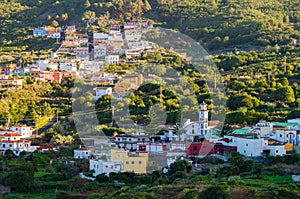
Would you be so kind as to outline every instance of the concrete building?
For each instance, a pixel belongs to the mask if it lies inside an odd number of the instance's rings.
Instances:
[[[118,64],[119,62],[119,55],[108,55],[106,56],[105,57],[105,62],[109,64]]]
[[[123,162],[110,160],[106,161],[102,160],[98,159],[99,160],[91,160],[89,161],[90,165],[89,169],[94,171],[93,176],[96,177],[97,175],[104,174],[108,176],[111,172],[117,173],[121,172],[123,168],[122,163]]]
[[[74,158],[77,159],[90,159],[92,154],[92,149],[84,148],[78,148],[80,149],[75,149],[74,152]]]
[[[112,149],[111,152],[111,159],[119,161],[123,163],[123,168],[122,172],[133,172],[139,174],[145,174],[147,173],[148,161],[148,153],[146,152],[130,152],[122,150],[123,149],[118,150]]]
[[[27,126],[12,126],[7,128],[8,130],[16,132],[21,135],[21,138],[27,138],[32,136],[32,131],[31,127]]]
[[[263,151],[264,147],[265,144],[264,139],[253,139],[241,138],[237,138],[237,152],[241,154],[242,155],[249,157],[254,157],[261,156]]]
[[[6,133],[1,135],[2,137],[1,141],[0,142],[0,151],[2,152],[2,156],[5,156],[5,152],[8,150],[10,150],[15,154],[13,155],[19,156],[22,151],[31,152],[32,152],[36,149],[33,147],[31,147],[31,141],[23,139],[20,138],[23,137],[19,134],[14,132],[8,132]]]
[[[99,99],[101,97],[105,95],[112,95],[112,88],[110,87],[97,87],[93,89],[94,95],[94,99],[95,101]]]

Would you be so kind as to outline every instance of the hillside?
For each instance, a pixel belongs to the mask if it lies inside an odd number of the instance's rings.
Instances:
[[[195,39],[202,42],[203,45],[210,50],[217,50],[237,47],[243,49],[255,49],[269,45],[286,45],[300,38],[300,19],[299,2],[295,0],[291,1],[283,0],[264,0],[260,1],[238,0],[204,0],[160,1],[155,0],[143,1],[139,0],[135,1],[131,1],[123,0],[119,1],[75,0],[63,0],[59,1],[51,0],[41,0],[37,1],[31,0],[16,0],[12,1],[5,1],[0,4],[0,21],[4,26],[0,26],[0,35],[1,39],[0,43],[2,52],[48,49],[54,48],[55,41],[47,39],[36,39],[31,36],[33,27],[55,24],[55,20],[59,26],[75,24],[81,28],[86,26],[87,19],[95,17],[94,28],[104,25],[104,17],[119,20],[132,20],[142,17],[149,18],[159,23],[164,27],[177,29],[189,35]]]

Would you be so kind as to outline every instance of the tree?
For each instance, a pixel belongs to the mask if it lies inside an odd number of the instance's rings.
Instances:
[[[109,177],[104,174],[100,174],[96,176],[96,181],[100,183],[110,182],[109,181]]]
[[[108,95],[104,95],[97,100],[95,104],[95,109],[98,110],[97,113],[96,113],[99,124],[107,124],[112,122],[112,115],[111,104],[112,96]]]
[[[59,25],[59,23],[55,20],[52,21],[52,26],[54,27],[58,27]]]
[[[91,5],[89,1],[90,0],[86,0],[85,4],[85,8],[89,8]]]
[[[146,12],[152,9],[152,8],[149,2],[147,1],[149,0],[145,0],[144,3],[144,9]]]
[[[289,23],[290,21],[288,14],[287,16],[286,14],[283,18],[283,23]]]
[[[289,86],[284,86],[286,87],[281,87],[271,93],[271,99],[273,99],[275,101],[281,101],[286,103],[290,103],[295,101],[295,97],[294,90]]]
[[[23,163],[12,169],[12,170],[9,174],[5,180],[5,184],[11,187],[12,190],[18,192],[29,192],[31,188],[32,182],[33,184],[34,172],[34,168],[32,164],[30,163]]]
[[[85,11],[83,14],[83,18],[86,20],[90,19],[91,18],[95,18],[96,16],[95,12],[88,10],[89,11]]]
[[[223,186],[219,185],[215,185],[208,187],[208,188],[200,193],[198,197],[200,199],[230,199],[231,197],[228,190],[228,187],[224,185]]]

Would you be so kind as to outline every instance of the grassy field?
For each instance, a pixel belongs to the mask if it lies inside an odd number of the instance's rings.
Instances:
[[[253,176],[248,176],[244,178],[242,178],[243,182],[244,185],[257,188],[258,189],[265,189],[279,187],[282,185],[292,183],[292,179],[291,175],[277,176],[279,175],[275,176],[262,175],[261,178],[256,178]]]

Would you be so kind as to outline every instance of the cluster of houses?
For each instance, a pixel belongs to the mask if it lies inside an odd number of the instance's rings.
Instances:
[[[116,74],[109,73],[103,72],[97,72],[99,73],[94,73],[91,77],[91,81],[95,83],[95,82],[104,85],[101,87],[97,87],[93,88],[94,100],[98,100],[101,97],[107,94],[107,95],[111,95],[118,99],[122,98],[126,93],[126,92],[138,89],[143,83],[157,79],[157,76],[153,75],[133,74],[126,74],[123,76],[119,76]]]
[[[142,34],[145,33],[151,24],[147,21],[140,22],[128,22],[121,26],[118,24],[111,24],[108,28],[108,33],[93,33],[93,47],[94,45],[93,53],[94,59],[102,59],[104,58],[107,63],[111,64],[115,64],[119,63],[119,56],[124,55],[128,58],[138,57],[141,56],[141,52],[144,50],[153,48],[153,44],[150,42],[142,40]]]
[[[131,134],[124,133],[111,138],[109,143],[98,143],[86,148],[81,148],[74,150],[74,158],[81,159],[81,158],[88,159],[90,163],[90,170],[93,171],[93,175],[96,176],[103,173],[107,175],[112,172],[124,172],[147,173],[159,168],[167,167],[179,158],[185,158],[189,159],[202,158],[211,155],[223,156],[227,153],[236,152],[248,158],[255,158],[263,155],[278,156],[282,156],[292,152],[294,145],[300,145],[300,119],[289,120],[285,123],[260,121],[253,127],[236,128],[223,137],[212,135],[218,122],[208,121],[208,113],[206,104],[202,102],[199,114],[199,120],[186,123],[184,127],[184,133],[178,135],[171,129],[163,135],[148,135],[143,133]]]
[[[38,60],[33,64],[27,67],[18,68],[15,64],[7,64],[5,68],[0,68],[0,87],[22,87],[22,81],[25,76],[33,77],[35,81],[52,82],[56,82],[60,83],[63,78],[68,77],[77,77],[79,70],[83,76],[87,73],[92,82],[97,82],[101,83],[105,82],[109,82],[109,84],[116,84],[119,78],[115,74],[109,75],[100,72],[105,64],[117,64],[121,61],[120,56],[124,55],[128,58],[139,57],[144,49],[153,49],[153,43],[142,40],[142,34],[152,25],[147,21],[143,21],[139,22],[132,22],[124,23],[124,25],[112,24],[108,27],[108,33],[93,33],[93,41],[89,42],[88,34],[78,34],[75,26],[67,26],[63,31],[62,28],[44,27],[38,27],[33,30],[33,36],[38,37],[42,37],[61,38],[61,42],[60,46],[48,59],[42,60]],[[126,79],[132,79],[139,78],[138,82],[142,81],[140,77],[135,77],[135,74],[133,78],[125,77],[123,83],[119,83],[117,90],[123,90],[127,88],[131,89],[137,85],[135,80],[128,86]],[[73,58],[67,59],[65,55],[73,55]]]
[[[8,150],[12,151],[15,156],[19,156],[23,151],[26,152],[33,152],[37,150],[42,152],[50,150],[58,150],[58,147],[50,146],[32,146],[29,138],[32,138],[33,134],[33,130],[30,126],[22,125],[19,125],[15,126],[11,126],[6,128],[0,127],[0,157],[5,155]]]
[[[32,136],[32,131],[31,127],[25,126],[10,126],[12,127],[4,128],[0,128],[0,156],[4,156],[7,150],[11,150],[14,154],[14,155],[19,156],[22,151],[28,152],[32,152],[36,150],[36,147],[31,146],[31,141],[27,139]]]
[[[47,26],[43,26],[45,27],[40,27],[33,29],[33,36],[36,37],[45,37],[57,39],[61,38],[61,33],[62,29],[60,27],[54,28],[56,27]]]
[[[81,34],[76,32],[76,28],[73,24],[73,26],[67,26],[64,32],[64,37],[61,43],[59,48],[56,50],[56,54],[66,54],[73,55],[80,59],[82,61],[88,61],[89,59],[89,50],[88,35],[86,34]]]

